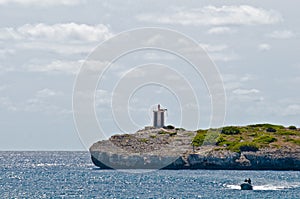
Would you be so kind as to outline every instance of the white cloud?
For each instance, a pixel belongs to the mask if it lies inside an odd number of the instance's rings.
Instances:
[[[282,108],[281,114],[285,116],[299,115],[300,113],[300,105],[298,104],[290,104],[292,105],[288,105],[287,107]]]
[[[243,5],[237,6],[224,6],[220,7],[210,6],[206,6],[202,8],[178,11],[172,15],[172,13],[158,14],[153,13],[149,14],[142,14],[137,16],[138,20],[146,22],[152,22],[164,24],[196,25],[216,25],[220,26],[225,25],[245,25],[268,24],[274,24],[282,21],[281,15],[277,12],[273,10],[267,10],[247,5]]]
[[[29,71],[40,72],[53,72],[69,74],[74,74],[78,73],[80,67],[84,61],[85,60],[73,61],[66,61],[56,60],[58,61],[54,61],[49,64],[45,65],[41,65],[37,64],[27,66],[27,68]]]
[[[62,95],[63,93],[59,91],[52,90],[48,88],[47,88],[37,91],[36,96],[37,98],[41,98],[50,97]]]
[[[269,44],[263,43],[258,45],[258,49],[261,51],[267,51],[271,49],[271,46]]]
[[[256,89],[237,89],[233,91],[234,94],[241,95],[246,95],[259,93],[260,91]]]
[[[34,5],[37,6],[47,6],[64,5],[75,5],[80,4],[85,2],[85,0],[0,0],[0,5],[10,4],[13,3],[28,6]]]
[[[95,102],[96,106],[100,107],[99,106],[103,107],[101,106],[105,105],[110,105],[112,98],[112,94],[110,93],[106,90],[98,89],[97,91],[96,89]]]
[[[288,39],[294,36],[294,33],[292,31],[288,30],[284,30],[280,31],[274,31],[266,36],[277,39]]]
[[[19,42],[15,45],[16,47],[17,48],[23,50],[45,50],[63,55],[86,54],[84,55],[86,55],[91,52],[95,48],[95,44],[82,44],[84,43],[78,44],[67,44],[51,42],[34,42],[30,41],[32,42]]]
[[[237,54],[233,53],[225,53],[215,52],[213,53],[209,53],[209,55],[214,61],[218,61],[227,62],[239,59],[239,56]]]
[[[14,55],[15,54],[15,50],[13,49],[0,49],[0,59],[6,58],[7,56]]]
[[[0,97],[0,108],[6,109],[10,111],[17,111],[17,108],[8,97]]]
[[[222,51],[228,48],[228,46],[226,45],[219,45],[203,44],[199,44],[200,46],[209,52],[217,52]]]
[[[112,35],[108,27],[102,24],[98,24],[93,26],[85,24],[69,23],[49,25],[42,23],[37,24],[26,24],[20,27],[16,28],[9,27],[7,28],[2,28],[0,31],[0,39],[8,39],[8,38],[21,40],[22,39],[28,40],[57,41],[69,42],[72,41],[97,42],[110,38]]]
[[[233,33],[236,31],[228,27],[221,26],[219,27],[214,27],[208,30],[207,33],[210,34],[222,34],[229,33]]]

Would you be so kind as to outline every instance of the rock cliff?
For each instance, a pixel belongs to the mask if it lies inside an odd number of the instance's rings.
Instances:
[[[186,131],[182,129],[150,129],[146,130],[141,130],[133,134],[114,135],[107,140],[100,141],[94,144],[90,147],[90,151],[92,160],[95,165],[103,169],[230,169],[253,170],[300,170],[300,146],[294,145],[292,147],[288,146],[276,147],[268,147],[262,148],[257,151],[243,151],[235,152],[225,148],[221,148],[215,145],[207,145],[198,147],[192,146],[192,142],[197,133],[193,131]]]

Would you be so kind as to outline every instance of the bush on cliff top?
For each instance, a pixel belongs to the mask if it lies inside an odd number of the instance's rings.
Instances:
[[[240,131],[237,127],[231,126],[227,127],[222,128],[221,133],[227,135],[235,135],[240,133]]]
[[[289,126],[288,129],[293,130],[297,130],[297,127],[295,126]]]
[[[202,145],[205,139],[205,138],[207,131],[208,130],[198,130],[196,136],[193,138],[192,143],[193,146],[197,146],[198,147]]]
[[[255,142],[265,144],[269,144],[278,140],[274,137],[270,135],[264,135],[266,134],[262,135],[256,138],[254,138],[253,142]]]
[[[259,146],[255,143],[247,142],[241,142],[237,144],[232,147],[231,150],[236,152],[240,152],[251,151],[255,152],[259,150]]]

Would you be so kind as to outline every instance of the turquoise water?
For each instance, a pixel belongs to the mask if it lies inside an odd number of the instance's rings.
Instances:
[[[0,178],[0,198],[300,198],[300,171],[225,171],[203,170],[184,170],[174,171],[170,170],[156,171],[128,171],[98,170],[91,162],[88,152],[0,152],[1,171]],[[252,183],[254,186],[254,191],[241,191],[238,186],[244,179],[249,177],[252,179]]]

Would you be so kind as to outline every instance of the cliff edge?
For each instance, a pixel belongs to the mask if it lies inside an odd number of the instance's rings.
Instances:
[[[162,128],[158,129],[146,129],[140,130],[133,134],[112,135],[108,140],[99,141],[93,144],[90,148],[91,157],[94,164],[102,169],[229,169],[252,170],[300,170],[300,133],[299,129],[267,124],[259,124],[242,127],[225,127],[221,129],[212,129],[193,131],[188,131],[178,128],[166,129]]]

